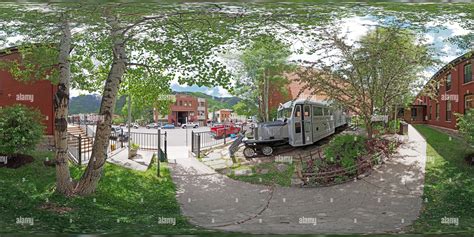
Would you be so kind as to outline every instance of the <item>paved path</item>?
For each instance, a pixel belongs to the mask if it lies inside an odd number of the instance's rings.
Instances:
[[[193,158],[187,158],[184,154],[176,156],[176,164],[172,165],[172,175],[178,189],[177,195],[184,215],[188,217],[191,223],[207,228],[228,231],[270,234],[274,233],[283,234],[292,233],[296,234],[313,233],[372,233],[397,232],[409,225],[417,218],[422,204],[421,196],[423,188],[426,148],[426,142],[414,128],[410,126],[408,139],[407,143],[400,148],[397,155],[369,176],[360,180],[330,187],[320,188],[304,188],[270,187],[245,183],[233,180],[219,174]],[[173,151],[177,153],[183,150],[177,149]]]

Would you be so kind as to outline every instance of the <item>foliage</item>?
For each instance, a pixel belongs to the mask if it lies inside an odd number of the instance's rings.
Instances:
[[[281,186],[285,186],[287,187],[291,185],[291,179],[294,173],[295,166],[293,163],[291,164],[284,163],[289,166],[287,170],[281,173],[275,166],[279,163],[273,162],[269,162],[267,163],[261,163],[251,167],[245,167],[247,168],[251,168],[254,174],[247,176],[238,176],[231,174],[229,176],[230,178],[241,181],[256,184],[270,185],[277,184]],[[264,174],[257,172],[265,169],[269,171]],[[244,167],[239,167],[235,169],[241,169]]]
[[[427,156],[423,195],[423,206],[421,214],[411,227],[411,232],[427,234],[427,233],[456,232],[461,233],[474,231],[474,218],[473,213],[474,201],[473,197],[474,193],[474,168],[467,165],[463,158],[474,150],[466,150],[463,142],[459,139],[451,136],[434,128],[424,125],[415,125],[415,127],[427,141]],[[442,224],[442,218],[446,217],[458,218],[459,225]]]
[[[131,149],[138,150],[140,148],[139,144],[133,143],[131,145]]]
[[[258,104],[259,108],[259,112],[260,118],[264,121],[269,121],[269,111],[270,113],[269,102],[270,93],[276,92],[287,93],[286,87],[288,81],[284,73],[290,72],[294,69],[294,65],[289,62],[288,59],[292,53],[288,44],[284,43],[273,35],[259,35],[253,39],[253,43],[243,52],[241,59],[245,76],[244,80],[239,80],[236,84],[236,92],[247,101],[246,105]]]
[[[79,234],[118,233],[129,235],[178,234],[203,234],[211,232],[189,224],[186,217],[182,215],[176,198],[176,190],[166,164],[161,164],[161,178],[156,177],[156,166],[155,162],[146,172],[135,171],[107,163],[102,183],[95,194],[90,196],[71,199],[54,193],[55,170],[44,166],[43,162],[48,156],[51,161],[54,154],[50,152],[35,151],[31,153],[35,159],[34,163],[19,169],[0,169],[0,176],[2,180],[0,187],[0,212],[2,216],[0,220],[0,230],[1,234],[12,233],[23,235],[46,234],[52,235],[58,233],[78,235]],[[14,221],[19,217],[19,213],[27,213],[20,216],[34,218],[34,225],[24,225],[19,227]],[[159,216],[172,218],[176,218],[176,225],[156,225]],[[71,172],[74,178],[79,178],[84,169],[73,165]]]
[[[17,103],[16,105],[0,108],[0,153],[5,154],[25,153],[34,149],[41,139],[45,128],[43,124],[43,116],[37,109],[33,109]]]
[[[474,146],[474,109],[470,109],[465,115],[460,114],[456,114],[457,116],[457,125],[459,129],[459,132],[463,135],[465,140],[470,146]]]
[[[339,135],[333,138],[325,148],[324,153],[327,163],[331,164],[340,163],[345,169],[350,168],[356,165],[356,160],[362,155],[366,153],[366,146],[365,148],[366,139],[365,137],[346,134],[347,135]]]
[[[232,107],[233,111],[239,115],[243,115],[248,117],[257,115],[258,112],[258,108],[255,104],[248,100],[242,100],[240,101]]]
[[[327,56],[321,57],[314,62],[307,62],[312,66],[299,71],[300,80],[304,85],[303,89],[310,89],[314,94],[325,93],[330,99],[342,104],[357,114],[364,120],[369,138],[373,137],[371,117],[376,114],[387,115],[394,106],[401,103],[405,97],[412,93],[412,89],[419,79],[419,73],[435,63],[432,57],[433,53],[431,48],[425,44],[416,42],[416,36],[412,31],[396,26],[378,27],[374,30],[370,31],[357,42],[350,43],[340,34],[338,29],[332,30],[324,30],[314,34],[315,41],[312,47],[315,54],[322,54]]]

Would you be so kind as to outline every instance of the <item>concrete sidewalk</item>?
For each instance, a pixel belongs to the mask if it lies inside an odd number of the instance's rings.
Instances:
[[[290,234],[333,233],[376,233],[399,232],[416,220],[422,205],[421,195],[423,191],[424,173],[426,157],[426,143],[422,136],[410,125],[406,143],[401,147],[395,156],[367,177],[356,181],[324,188],[305,188],[273,187],[250,184],[233,180],[225,176],[216,173],[194,158],[188,158],[181,149],[175,149],[177,155],[176,164],[171,164],[171,172],[178,189],[178,199],[184,215],[188,217],[191,223],[207,228],[228,231],[233,231],[266,234]]]

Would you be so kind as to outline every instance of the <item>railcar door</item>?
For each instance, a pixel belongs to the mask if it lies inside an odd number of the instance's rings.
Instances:
[[[304,113],[303,114],[304,127],[304,131],[303,140],[304,138],[303,144],[310,144],[313,142],[312,135],[312,125],[311,106],[309,105],[304,105],[303,108]]]
[[[298,104],[299,105],[295,105],[293,118],[294,116],[294,128],[292,132],[293,138],[294,136],[293,142],[292,146],[299,146],[304,145],[304,123],[302,109],[302,105]]]

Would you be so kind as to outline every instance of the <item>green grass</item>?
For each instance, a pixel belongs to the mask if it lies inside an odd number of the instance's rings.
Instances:
[[[255,166],[251,166],[239,167],[233,169],[235,170],[247,168],[251,168],[254,174],[247,176],[241,176],[229,175],[230,178],[241,181],[255,184],[272,185],[273,183],[277,184],[281,186],[285,186],[287,187],[291,185],[291,178],[293,175],[295,169],[294,164],[283,163],[288,165],[288,170],[281,172],[277,170],[276,165],[278,163],[272,162],[267,163],[260,163]],[[268,169],[268,173],[264,174],[259,174],[255,172],[259,169]]]
[[[427,141],[427,157],[425,183],[423,202],[424,206],[421,214],[419,218],[412,227],[412,231],[417,233],[448,232],[474,232],[474,167],[469,167],[464,161],[464,157],[467,153],[463,142],[457,138],[452,137],[451,142],[448,135],[425,125],[415,125],[416,129],[424,136]],[[458,218],[459,222],[458,226],[440,223],[443,217],[452,218]]]
[[[86,197],[66,198],[54,193],[55,169],[51,167],[45,167],[42,163],[46,156],[52,157],[52,153],[36,152],[34,155],[36,159],[34,163],[29,164],[16,170],[12,169],[0,168],[0,233],[69,233],[73,234],[84,233],[98,233],[153,234],[185,234],[208,233],[208,231],[191,226],[180,213],[180,208],[175,197],[175,187],[171,179],[167,168],[163,164],[162,171],[162,178],[156,178],[156,165],[146,172],[138,172],[107,164],[96,194]],[[49,210],[40,209],[48,200],[51,205],[71,208],[71,211],[62,214]],[[176,218],[176,225],[170,225],[158,224],[159,217]],[[21,217],[34,219],[34,225],[24,225],[16,224],[16,220]],[[82,171],[75,167],[70,169],[74,177],[78,178]]]

